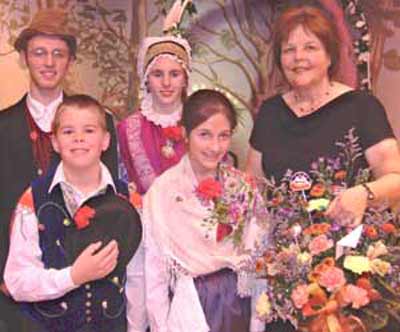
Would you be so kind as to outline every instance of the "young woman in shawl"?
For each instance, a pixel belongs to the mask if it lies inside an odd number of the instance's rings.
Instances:
[[[243,173],[221,162],[229,148],[232,134],[237,122],[234,109],[228,99],[220,93],[212,90],[199,90],[184,103],[182,120],[187,148],[187,154],[182,157],[181,161],[158,177],[144,197],[143,206],[143,219],[146,226],[145,247],[145,267],[146,301],[152,332],[172,331],[177,332],[231,332],[260,331],[265,327],[255,318],[251,320],[251,291],[248,287],[251,274],[246,268],[250,255],[262,242],[260,236],[266,232],[261,229],[263,212],[259,204],[261,200],[256,188]]]

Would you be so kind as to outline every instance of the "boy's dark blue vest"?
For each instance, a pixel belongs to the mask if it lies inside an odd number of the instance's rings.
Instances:
[[[86,324],[90,324],[95,332],[111,332],[126,324],[126,301],[124,293],[124,286],[126,278],[126,271],[114,272],[106,278],[85,284],[57,299],[23,304],[23,310],[45,327],[47,331],[56,332],[75,332]],[[36,215],[40,215],[40,222],[43,226],[39,232],[39,243],[43,254],[42,260],[46,269],[62,269],[69,266],[63,247],[66,227],[63,222],[67,218],[72,219],[66,208],[61,189],[58,184],[49,194],[48,190],[54,176],[55,169],[51,169],[46,176],[38,178],[32,182],[32,190]],[[118,193],[128,196],[128,189],[125,183],[118,180],[114,180]],[[114,190],[110,186],[104,195],[114,195]],[[48,207],[41,209],[44,205]]]

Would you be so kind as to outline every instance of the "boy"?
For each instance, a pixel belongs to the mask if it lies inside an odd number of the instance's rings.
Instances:
[[[21,62],[27,70],[30,82],[28,91],[17,103],[0,112],[0,152],[2,159],[0,166],[0,322],[4,320],[9,332],[32,332],[31,326],[27,329],[23,329],[23,319],[18,313],[18,305],[8,297],[8,292],[3,283],[3,274],[9,247],[9,224],[12,212],[20,196],[33,180],[38,176],[44,174],[53,162],[59,159],[52,149],[50,139],[51,125],[56,109],[65,97],[63,88],[68,71],[74,65],[78,50],[78,42],[69,20],[68,13],[60,8],[41,8],[35,15],[30,23],[20,33],[16,39],[14,45],[20,56]],[[118,171],[117,144],[112,116],[107,114],[107,127],[112,137],[110,147],[102,156],[102,160],[115,176]]]
[[[100,158],[110,143],[110,135],[107,131],[105,114],[100,104],[91,97],[84,95],[67,97],[57,109],[52,126],[52,146],[61,157],[61,162],[44,176],[33,181],[31,186],[21,197],[14,213],[10,249],[5,270],[5,283],[15,301],[26,302],[23,310],[44,327],[44,331],[59,332],[78,332],[96,331],[113,332],[126,331],[124,284],[126,277],[126,265],[138,247],[141,237],[141,226],[138,214],[130,205],[129,209],[119,195],[129,196],[126,185],[114,179]]]

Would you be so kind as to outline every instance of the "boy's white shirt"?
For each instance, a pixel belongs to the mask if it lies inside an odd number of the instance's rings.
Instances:
[[[75,288],[80,287],[73,283],[71,276],[70,266],[60,270],[52,269],[46,269],[41,259],[42,253],[39,244],[39,237],[38,222],[34,208],[18,203],[14,213],[13,224],[10,241],[10,248],[4,274],[4,278],[6,285],[12,296],[16,301],[21,301],[34,302],[59,298]],[[101,180],[97,189],[88,195],[83,196],[83,194],[76,191],[77,198],[80,204],[92,197],[96,195],[110,184],[115,190],[115,186],[110,173],[105,165],[101,163]],[[49,193],[58,183],[65,184],[74,189],[74,187],[66,181],[62,163],[61,161],[56,170],[54,178],[49,188]]]

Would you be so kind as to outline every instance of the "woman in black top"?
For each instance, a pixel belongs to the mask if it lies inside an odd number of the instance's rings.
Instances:
[[[363,157],[358,159],[357,168],[370,167],[375,179],[365,185],[356,185],[344,191],[333,200],[327,212],[333,219],[344,211],[351,212],[353,216],[352,225],[360,223],[364,212],[368,204],[381,201],[392,202],[400,199],[400,157],[398,145],[381,104],[375,97],[364,92],[356,91],[349,87],[333,80],[339,57],[339,40],[334,24],[319,8],[308,6],[288,8],[277,21],[274,32],[274,61],[288,83],[289,89],[281,95],[277,95],[264,102],[257,117],[250,141],[251,145],[248,158],[247,171],[253,175],[271,177],[280,180],[287,170],[308,172],[311,163],[321,157],[336,157],[338,152],[335,142],[342,141],[344,136],[352,128],[363,150]],[[267,326],[267,331],[284,332],[293,330],[290,324],[283,324]]]

